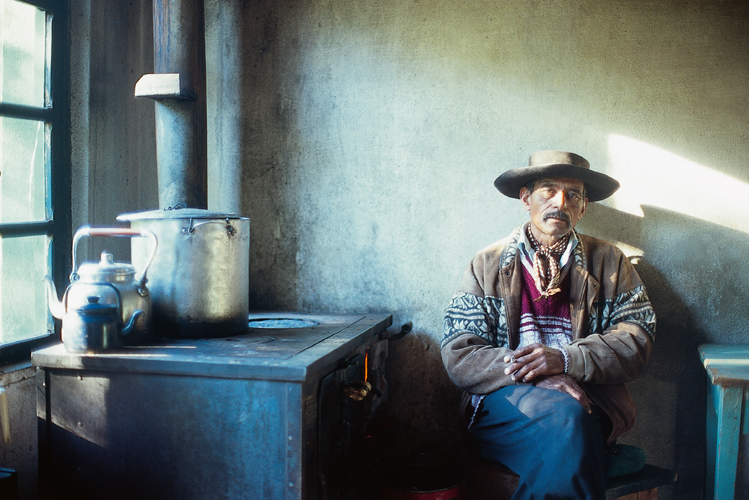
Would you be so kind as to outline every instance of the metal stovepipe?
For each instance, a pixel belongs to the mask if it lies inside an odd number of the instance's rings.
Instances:
[[[143,76],[136,86],[135,96],[154,98],[155,102],[155,112],[159,197],[160,209],[181,205],[192,208],[207,209],[207,162],[206,145],[207,141],[205,35],[204,7],[203,0],[153,0],[154,74]]]

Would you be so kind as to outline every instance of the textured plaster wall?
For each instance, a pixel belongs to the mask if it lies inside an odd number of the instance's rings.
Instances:
[[[664,490],[662,498],[701,499],[704,470],[705,377],[695,350],[699,342],[747,343],[749,275],[748,170],[749,5],[742,1],[496,1],[206,0],[208,99],[209,209],[237,211],[252,218],[251,299],[255,309],[393,313],[395,326],[413,320],[415,333],[391,345],[389,412],[401,422],[401,436],[391,456],[413,456],[423,451],[440,456],[455,452],[458,438],[454,407],[458,396],[443,372],[439,356],[442,314],[471,255],[527,219],[518,202],[500,196],[491,183],[503,169],[521,166],[535,150],[556,148],[576,151],[623,184],[620,194],[591,208],[579,227],[581,231],[619,243],[636,262],[660,319],[655,349],[647,373],[630,387],[641,411],[637,427],[623,440],[646,448],[652,463],[678,470],[680,483]],[[120,212],[156,207],[151,105],[132,98],[132,89],[141,73],[150,72],[150,1],[101,5],[82,1],[79,23],[85,28],[73,79],[76,220],[107,224]],[[738,498],[749,493],[749,478],[741,464]]]
[[[71,63],[71,122],[73,231],[85,224],[100,227],[116,226],[115,216],[125,212],[154,208],[158,205],[157,190],[153,100],[134,98],[135,83],[145,73],[153,73],[152,9],[150,1],[112,2],[98,2],[90,0],[70,1]],[[114,253],[117,261],[129,257],[129,240],[102,239],[83,239],[79,259],[98,260],[98,254],[104,249]]]

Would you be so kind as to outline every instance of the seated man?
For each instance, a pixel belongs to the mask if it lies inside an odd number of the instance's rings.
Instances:
[[[512,499],[605,499],[605,448],[635,424],[635,405],[624,384],[640,376],[650,355],[655,331],[655,315],[641,281],[627,257],[615,245],[575,232],[574,227],[586,212],[588,201],[604,200],[619,188],[617,180],[589,169],[589,162],[577,154],[558,151],[543,151],[530,156],[529,166],[505,171],[494,183],[501,194],[520,199],[531,218],[506,238],[487,247],[473,258],[445,314],[442,360],[453,383],[465,392],[462,411],[479,452],[505,465],[519,475],[519,485]]]

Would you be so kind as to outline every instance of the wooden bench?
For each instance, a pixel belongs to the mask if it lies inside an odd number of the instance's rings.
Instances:
[[[606,485],[606,500],[658,500],[658,488],[675,482],[677,478],[676,472],[647,464],[639,472],[614,478],[608,479]],[[483,458],[471,458],[471,465],[468,483],[468,500],[509,500],[518,485],[518,476],[508,469]]]
[[[673,483],[677,481],[677,474],[673,471],[647,464],[638,472],[624,476],[608,479],[606,485],[606,500],[618,499],[623,500],[658,500],[658,488]]]

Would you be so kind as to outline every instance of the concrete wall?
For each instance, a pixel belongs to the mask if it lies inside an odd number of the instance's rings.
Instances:
[[[500,196],[491,183],[505,169],[523,165],[532,151],[565,148],[584,155],[596,169],[619,178],[623,189],[611,199],[591,207],[579,227],[584,232],[619,243],[636,261],[659,317],[656,345],[647,373],[631,387],[641,412],[637,426],[623,441],[643,446],[654,464],[676,469],[680,479],[662,498],[701,499],[704,474],[705,377],[695,349],[699,342],[747,343],[749,282],[747,200],[749,194],[747,93],[749,85],[749,5],[742,1],[681,1],[517,0],[495,1],[207,0],[209,209],[237,211],[252,218],[251,301],[256,309],[344,312],[392,312],[396,325],[413,320],[415,333],[391,346],[391,414],[401,422],[401,438],[392,456],[450,453],[458,445],[454,407],[458,396],[444,374],[438,354],[443,312],[471,255],[527,219],[518,202]],[[74,45],[73,130],[76,223],[112,224],[117,213],[156,208],[152,104],[131,97],[139,75],[150,72],[150,1],[99,2],[74,2],[72,23],[83,28]],[[749,474],[740,473],[738,497],[749,492]]]

